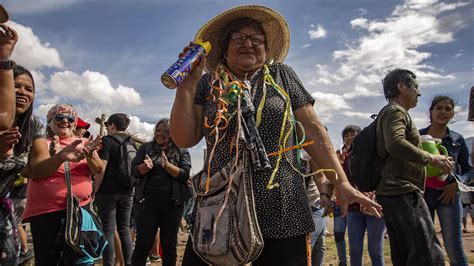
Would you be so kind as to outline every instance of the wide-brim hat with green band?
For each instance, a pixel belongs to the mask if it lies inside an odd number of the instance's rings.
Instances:
[[[220,40],[226,32],[228,27],[229,23],[238,18],[247,17],[251,18],[262,23],[265,33],[268,51],[267,55],[267,59],[276,62],[283,62],[288,52],[290,44],[290,33],[288,25],[283,16],[274,10],[265,6],[253,5],[247,5],[245,6],[240,6],[227,10],[213,18],[199,29],[195,37],[195,41],[201,40],[211,42],[212,48],[207,59],[207,70],[211,72],[216,68],[225,51],[224,52],[218,44]]]
[[[0,23],[4,23],[8,21],[9,20],[9,16],[5,8],[1,5],[0,6]]]

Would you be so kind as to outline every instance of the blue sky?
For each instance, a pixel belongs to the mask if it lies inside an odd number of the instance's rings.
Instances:
[[[306,88],[316,98],[315,109],[328,128],[334,145],[340,148],[341,142],[340,133],[346,124],[365,126],[370,122],[370,114],[375,113],[386,103],[383,97],[380,81],[388,69],[398,67],[412,69],[419,78],[422,96],[417,107],[410,111],[419,129],[429,124],[427,113],[430,102],[434,95],[442,93],[452,96],[457,102],[455,121],[450,127],[467,137],[474,136],[474,126],[466,121],[468,89],[474,85],[474,21],[472,1],[403,0],[370,0],[252,1],[183,0],[179,1],[141,0],[7,0],[2,3],[10,13],[11,25],[18,31],[20,39],[13,57],[19,63],[33,70],[37,87],[35,113],[43,118],[50,106],[59,102],[74,103],[81,117],[90,122],[102,113],[126,112],[132,116],[130,131],[146,139],[151,139],[153,126],[156,121],[169,115],[175,92],[167,89],[160,83],[160,76],[177,58],[178,54],[205,22],[226,9],[243,4],[259,4],[269,6],[282,14],[290,25],[291,39],[290,50],[285,62],[295,69]],[[202,168],[202,143],[191,149],[194,172]],[[98,131],[98,125],[92,125],[93,134]]]

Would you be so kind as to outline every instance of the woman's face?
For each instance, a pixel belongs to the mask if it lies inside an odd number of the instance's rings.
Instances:
[[[65,138],[73,136],[76,123],[76,118],[70,113],[66,111],[65,111],[57,113],[55,116],[54,115],[49,123],[49,125],[52,133],[55,135],[59,136],[61,138]]]
[[[266,60],[265,36],[263,34],[252,27],[247,26],[231,34],[228,48],[226,54],[226,61],[229,68],[234,71],[241,73],[253,72],[263,66]]]
[[[35,89],[33,86],[33,82],[28,74],[21,74],[16,77],[14,81],[15,85],[16,101],[16,115],[20,115],[24,113],[29,109],[33,102],[35,94]]]
[[[356,132],[349,132],[344,135],[343,140],[344,146],[349,147],[350,147],[354,138],[357,134]]]
[[[168,144],[170,136],[169,135],[168,131],[167,131],[165,126],[164,123],[161,123],[161,124],[157,126],[154,136],[154,139],[157,144],[161,146],[165,146]]]
[[[432,123],[434,124],[445,125],[449,124],[448,123],[454,115],[454,108],[451,103],[447,100],[443,100],[439,102],[432,108],[431,115]]]

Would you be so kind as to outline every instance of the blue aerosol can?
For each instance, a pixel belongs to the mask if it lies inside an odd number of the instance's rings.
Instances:
[[[165,86],[170,89],[175,89],[183,80],[187,78],[194,68],[199,62],[200,56],[205,53],[209,53],[211,49],[211,45],[209,41],[204,42],[198,41],[188,49],[183,56],[178,59],[161,77],[161,80],[164,85]]]

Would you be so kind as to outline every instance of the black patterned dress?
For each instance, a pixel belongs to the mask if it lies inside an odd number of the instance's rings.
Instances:
[[[289,238],[306,234],[314,230],[314,225],[308,204],[302,177],[291,166],[283,155],[274,181],[281,186],[267,190],[267,186],[278,156],[269,157],[272,169],[257,172],[253,170],[253,190],[255,198],[258,221],[264,237],[278,239]],[[262,113],[262,121],[258,129],[267,153],[279,151],[279,139],[285,108],[286,99],[276,90],[267,85],[267,94],[265,103]],[[307,104],[314,105],[314,100],[304,87],[294,71],[289,66],[282,64],[274,64],[269,67],[270,73],[276,83],[288,93],[291,100],[291,109],[294,111]],[[236,133],[236,119],[232,119],[227,128],[219,134],[225,134],[222,141],[218,143],[213,157],[211,161],[211,176],[217,171],[226,165],[231,159],[230,148],[232,139]],[[203,115],[213,122],[216,115],[216,104],[208,98],[210,90],[209,83],[211,76],[206,73],[199,82],[195,98],[195,104],[203,106]],[[263,71],[259,70],[251,78],[253,104],[257,108],[263,95]],[[207,159],[214,145],[215,139],[210,129],[202,124],[202,131],[207,143]],[[294,166],[298,165],[296,158],[296,149],[285,153]],[[294,146],[296,142],[293,131],[287,142],[287,147]],[[203,166],[207,169],[208,162],[206,161]]]

